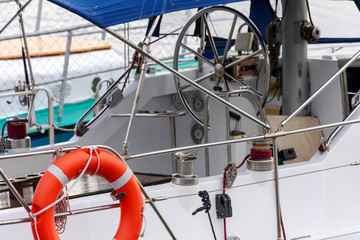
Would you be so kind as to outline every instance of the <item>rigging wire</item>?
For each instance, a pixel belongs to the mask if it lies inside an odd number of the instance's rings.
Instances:
[[[168,36],[173,34],[179,30],[183,28],[183,26],[180,27],[174,30],[167,34],[165,34],[161,37],[160,37],[155,40],[150,42],[148,45],[150,45]]]
[[[215,32],[216,37],[220,37],[219,36],[217,32],[215,26],[214,28],[214,24],[212,19],[209,14],[208,17],[209,19],[214,32]],[[210,27],[209,30],[210,32]]]
[[[121,91],[124,91],[125,88],[129,78],[131,71],[132,70],[134,66],[136,61],[137,61],[139,56],[139,52],[137,51],[135,51],[133,55],[132,60],[131,66],[128,70],[123,86]],[[148,43],[148,46],[168,36],[173,34],[182,28],[184,27],[182,26],[165,35],[155,40]],[[144,44],[145,40],[145,38],[143,42]]]
[[[133,57],[132,62],[130,68],[126,71],[128,71],[127,74],[127,75],[123,84],[122,90],[121,91],[123,92],[125,88],[128,81],[129,77],[130,74],[132,69],[133,69],[134,65],[138,58],[138,51],[135,51],[133,55]]]
[[[285,16],[287,12],[288,1],[290,0],[286,1],[285,6],[281,6],[283,7],[282,12],[282,19],[285,19]]]
[[[310,11],[309,1],[307,0],[306,1],[306,3],[309,17],[310,23],[314,26],[312,19],[312,17]]]
[[[274,13],[276,18],[278,18],[277,14],[278,6],[278,0],[276,0],[275,4],[275,8]]]

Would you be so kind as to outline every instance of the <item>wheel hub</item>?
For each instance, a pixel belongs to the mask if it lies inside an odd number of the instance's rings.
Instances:
[[[218,64],[215,65],[215,75],[218,77],[223,77],[225,72],[225,70],[223,66],[223,65],[218,63]]]

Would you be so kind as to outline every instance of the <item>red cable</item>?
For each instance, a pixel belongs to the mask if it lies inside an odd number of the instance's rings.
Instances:
[[[228,164],[224,170],[223,177],[223,194],[225,194],[226,182],[226,173],[228,170],[232,165],[233,164]]]
[[[1,137],[4,137],[5,128],[8,123],[9,122],[5,122],[5,123],[2,128]]]
[[[184,27],[182,26],[178,28],[167,34],[166,34],[163,36],[149,43],[148,45],[150,45],[168,36],[174,33]]]
[[[223,194],[225,194],[226,182],[226,173],[228,170],[232,165],[233,164],[228,164],[224,170],[223,177]],[[226,224],[226,218],[223,218],[224,228],[224,239],[227,239]]]
[[[286,235],[284,227],[283,220],[281,212],[281,209],[280,211],[280,219],[282,231],[284,240],[286,240]]]
[[[128,73],[126,77],[121,91],[123,92],[126,86],[129,76],[134,65],[136,58],[137,60],[138,52],[136,51],[133,56],[132,61],[131,67],[129,68]]]
[[[252,148],[250,153],[251,159],[267,159],[272,157],[272,150],[270,149],[264,150],[260,150]]]
[[[238,169],[243,166],[243,165],[250,156],[250,154],[248,154],[243,160],[241,163],[242,164],[239,164],[236,168]]]
[[[28,119],[19,119],[13,120],[15,119],[10,119],[2,126],[1,136],[4,137],[4,132],[6,125],[7,127],[7,134],[9,138],[17,139],[21,139],[26,137],[27,135],[26,128],[25,124],[19,126],[18,123],[27,123],[28,121]],[[18,125],[10,125],[13,123],[17,124]]]

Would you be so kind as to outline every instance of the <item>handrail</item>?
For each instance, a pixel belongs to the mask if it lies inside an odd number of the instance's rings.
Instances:
[[[230,95],[234,94],[249,93],[253,98],[258,107],[261,120],[261,121],[265,122],[265,118],[264,114],[263,109],[260,102],[256,96],[257,96],[257,93],[252,89],[246,86],[242,86],[240,89],[231,91],[232,92],[227,92],[225,93],[226,99],[228,102],[229,100]],[[264,133],[266,133],[265,131]]]
[[[54,216],[55,218],[62,217],[73,216],[86,213],[94,212],[111,209],[120,207],[120,203],[116,203],[112,204],[109,204],[86,208],[78,209],[70,211],[59,213],[55,213]],[[20,218],[8,220],[0,221],[0,226],[22,223],[30,222],[32,218],[29,217],[25,218]],[[156,198],[152,198],[152,202],[157,202],[167,200],[169,199],[165,197],[158,197]],[[151,202],[147,199],[144,201],[147,205]]]
[[[131,65],[119,78],[119,79],[114,82],[100,98],[96,101],[94,103],[81,117],[76,124],[74,130],[75,128],[75,134],[79,134],[81,136],[86,130],[87,129],[82,130],[80,129],[81,125],[83,127],[87,127],[82,125],[83,124],[83,120],[94,110],[97,105],[112,93],[112,92],[117,86],[124,77],[126,76],[127,72],[131,70]]]
[[[51,92],[47,88],[43,87],[38,87],[33,90],[37,92],[33,95],[35,96],[38,91],[43,91],[47,94],[48,102],[48,118],[49,136],[49,144],[54,144],[54,116],[53,101],[53,97]]]
[[[279,132],[283,126],[284,127],[295,115],[296,115],[301,111],[309,104],[326,88],[341,74],[360,56],[360,49],[358,52],[354,54],[348,62],[341,68],[330,78],[329,78],[325,84],[324,84],[314,92],[312,96],[311,96],[300,106],[289,116],[279,124],[278,129]]]
[[[77,210],[73,210],[70,212],[59,213],[55,213],[54,216],[55,218],[81,214],[85,213],[94,212],[98,211],[121,207],[119,203],[115,203],[117,204],[112,204],[94,207],[86,208]],[[0,226],[16,224],[21,223],[31,222],[31,218],[29,217],[26,218],[22,218],[0,221]]]
[[[36,156],[41,155],[47,155],[56,153],[56,150],[40,150],[42,151],[37,151],[21,153],[12,154],[0,155],[0,161],[3,160],[13,159],[20,158]],[[63,147],[62,152],[69,152],[79,149],[76,147],[70,147],[68,148],[64,148]]]
[[[3,98],[17,96],[22,96],[31,95],[34,97],[36,96],[37,92],[42,91],[44,91],[46,93],[48,100],[48,126],[47,126],[49,129],[49,144],[54,144],[54,129],[53,102],[53,97],[51,92],[47,88],[43,87],[37,87],[30,91],[13,92],[13,93],[0,94],[0,98]]]
[[[201,144],[175,148],[160,150],[146,153],[142,153],[134,155],[128,155],[126,160],[130,160],[147,157],[166,154],[173,153],[181,151],[185,151],[204,148],[210,147],[230,144],[250,141],[257,140],[269,139],[287,136],[289,135],[300,134],[306,132],[318,131],[324,129],[342,126],[360,123],[360,119],[355,120],[351,120],[322,125],[318,126],[300,129],[293,130],[286,132],[282,131],[259,136],[247,137],[239,139],[234,139]],[[38,151],[5,155],[0,155],[0,161],[4,160],[42,155],[53,154],[55,153],[55,150],[42,150]],[[107,150],[119,156],[120,156],[115,150],[107,146],[101,145],[94,145],[98,148]],[[78,149],[77,147],[62,148],[62,152],[69,152]]]
[[[173,153],[177,152],[186,151],[205,148],[243,142],[247,142],[267,139],[271,139],[280,137],[284,137],[290,135],[300,134],[306,132],[311,132],[336,127],[360,123],[360,119],[356,120],[346,121],[328,124],[312,127],[302,129],[298,129],[286,132],[280,131],[273,133],[268,133],[264,135],[235,139],[220,141],[213,142],[187,146],[161,150],[151,152],[132,155],[127,156],[126,160],[131,160],[141,158],[154,156]]]
[[[153,111],[155,112],[149,111],[143,111],[139,110],[141,111],[137,111],[135,116],[138,117],[171,117],[182,116],[186,114],[186,112],[184,111],[165,111],[161,112]],[[122,113],[118,114],[110,114],[110,117],[130,117],[131,115],[131,113]]]
[[[246,86],[245,86],[241,88],[240,89],[228,92],[225,93],[225,99],[230,102],[229,98],[234,94],[238,94],[249,93],[251,97],[252,96],[254,100],[257,105],[259,112],[261,120],[261,121],[265,122],[265,119],[263,109],[260,102],[256,96],[256,93],[250,88]],[[228,140],[230,136],[230,112],[228,108],[226,108],[226,136]],[[231,145],[229,144],[227,147],[228,163],[230,164],[232,161],[231,149]],[[263,129],[263,133],[266,134],[268,129],[262,128]]]
[[[106,78],[108,79],[104,79],[100,80],[96,86],[96,89],[94,95],[94,101],[97,101],[99,96],[99,93],[101,89],[103,83],[108,83],[110,85],[114,82],[112,78]],[[100,111],[100,107],[101,106],[97,105],[94,110],[94,116],[97,115]]]

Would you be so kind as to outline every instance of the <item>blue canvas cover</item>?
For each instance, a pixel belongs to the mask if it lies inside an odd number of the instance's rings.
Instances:
[[[98,26],[103,27],[103,28],[123,23],[151,17],[171,12],[189,9],[216,5],[242,1],[243,0],[48,0],[84,18]]]

